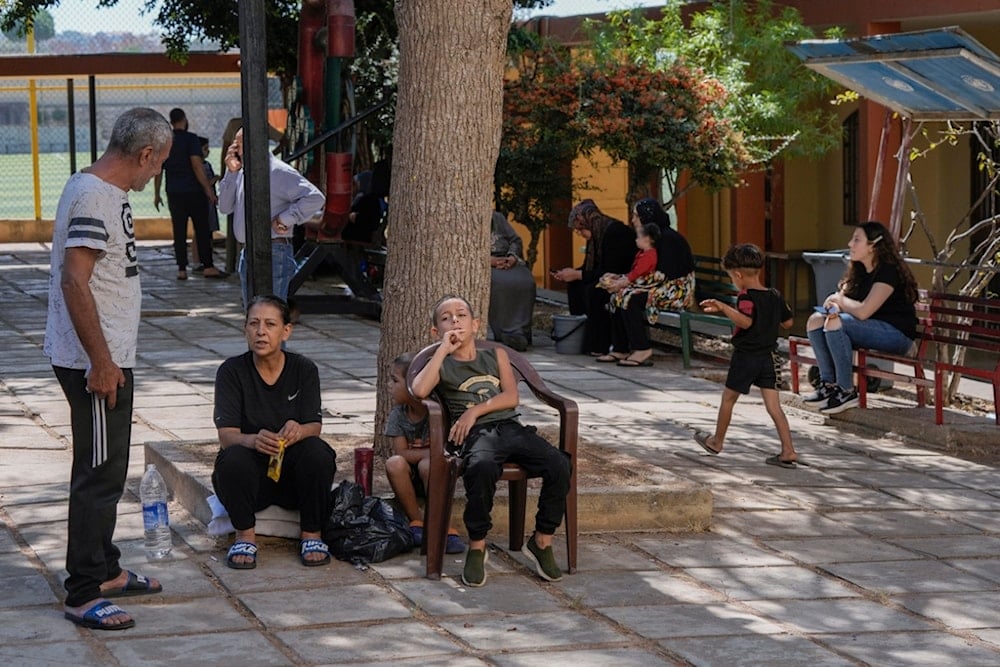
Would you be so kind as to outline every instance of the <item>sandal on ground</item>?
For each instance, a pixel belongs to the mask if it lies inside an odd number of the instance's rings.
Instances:
[[[105,590],[101,590],[102,597],[109,598],[120,598],[160,593],[163,587],[158,583],[154,585],[151,579],[145,576],[137,574],[131,571],[127,571],[127,579],[125,585],[119,588]]]
[[[595,361],[601,363],[617,363],[623,361],[627,357],[623,355],[615,355],[613,352],[608,354],[602,355],[596,358]]]
[[[765,459],[766,464],[780,467],[788,469],[795,469],[798,465],[797,460],[784,460],[780,458],[780,455],[776,454]]]
[[[328,545],[320,539],[310,538],[301,540],[300,551],[300,561],[303,566],[311,567],[325,565],[331,561],[331,558]],[[306,559],[306,555],[320,553],[324,554],[324,558],[317,560]]]
[[[409,527],[409,529],[413,538],[415,546],[422,546],[424,539],[424,526],[422,522],[412,522]]]
[[[617,365],[621,367],[650,367],[654,365],[654,363],[651,359],[639,360],[631,358],[626,358],[618,361]]]
[[[80,616],[67,611],[64,612],[64,617],[76,624],[89,629],[114,631],[128,629],[135,626],[135,621],[131,619],[121,623],[110,624],[103,621],[118,616],[127,616],[127,612],[109,600],[103,600],[92,606]]]
[[[721,449],[715,449],[708,444],[710,439],[714,439],[714,434],[703,431],[697,431],[693,437],[696,441],[705,451],[714,456],[721,453]]]
[[[447,535],[445,550],[445,554],[451,554],[464,553],[466,549],[466,545],[456,532],[452,528]]]
[[[180,281],[187,280],[188,278],[186,270],[179,270],[178,269],[176,278]]]
[[[254,543],[245,541],[236,541],[230,548],[228,552],[226,562],[227,566],[233,569],[244,570],[256,568],[258,547]],[[237,562],[233,559],[238,556],[250,557],[250,562]]]

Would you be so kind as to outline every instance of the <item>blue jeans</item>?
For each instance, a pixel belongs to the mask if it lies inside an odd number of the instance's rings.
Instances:
[[[272,254],[272,293],[281,298],[287,300],[290,281],[297,269],[297,265],[294,259],[294,251],[290,240],[286,242],[272,242],[271,248]],[[245,248],[241,250],[238,267],[244,306],[245,309],[249,301],[249,289],[247,273],[247,266]]]
[[[906,354],[912,344],[912,340],[886,321],[874,319],[860,320],[843,312],[839,317],[841,324],[841,328],[832,330],[817,329],[806,332],[815,352],[818,365],[820,369],[820,381],[826,383],[835,383],[844,390],[853,390],[853,349],[862,348],[882,351],[892,354]]]

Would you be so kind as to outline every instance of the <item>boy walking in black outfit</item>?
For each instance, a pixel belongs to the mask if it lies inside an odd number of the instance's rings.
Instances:
[[[789,424],[782,410],[777,389],[780,365],[776,355],[778,328],[788,329],[793,325],[792,312],[778,291],[764,286],[761,281],[761,273],[764,263],[764,255],[758,247],[752,244],[739,244],[729,248],[721,263],[739,292],[736,308],[715,299],[706,299],[699,304],[705,312],[723,314],[737,326],[732,338],[733,354],[720,406],[714,435],[699,430],[695,435],[696,442],[711,455],[718,455],[722,449],[734,406],[740,394],[748,394],[751,385],[757,385],[760,389],[766,410],[774,422],[781,442],[781,452],[764,460],[768,464],[788,468],[796,468],[797,456],[793,447]]]
[[[542,480],[534,533],[521,551],[534,565],[539,576],[549,581],[559,581],[563,575],[555,560],[551,545],[554,532],[563,520],[570,483],[570,462],[564,454],[517,420],[518,390],[510,361],[505,348],[478,350],[475,341],[479,324],[469,303],[461,297],[444,297],[433,309],[432,334],[442,340],[433,357],[413,380],[412,391],[417,398],[425,398],[436,388],[443,397],[453,422],[448,439],[461,449],[464,465],[463,478],[467,499],[464,519],[469,536],[469,547],[462,577],[466,585],[477,587],[485,584],[486,536],[492,525],[490,517],[496,486],[505,461],[517,463]]]

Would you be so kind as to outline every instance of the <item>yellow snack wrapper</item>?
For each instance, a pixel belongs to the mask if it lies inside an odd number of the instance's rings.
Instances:
[[[280,478],[282,463],[286,441],[283,437],[278,440],[279,446],[279,450],[277,454],[270,457],[267,472],[267,476],[274,481],[278,481]]]

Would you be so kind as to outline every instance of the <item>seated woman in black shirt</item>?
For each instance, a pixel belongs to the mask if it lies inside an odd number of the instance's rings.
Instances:
[[[602,362],[616,362],[622,366],[651,366],[652,347],[647,325],[656,322],[661,310],[682,310],[693,303],[695,288],[695,266],[691,248],[685,237],[671,227],[668,215],[657,199],[648,198],[638,201],[633,208],[632,223],[637,228],[654,223],[660,230],[660,237],[657,243],[657,271],[641,285],[629,286],[627,282],[611,283],[608,289],[614,294],[611,298],[612,351],[596,360]]]
[[[217,496],[227,510],[236,532],[236,539],[227,556],[227,566],[236,569],[256,568],[255,513],[272,504],[300,511],[300,562],[307,567],[330,563],[330,553],[320,534],[332,510],[330,492],[336,470],[336,452],[319,436],[322,423],[319,377],[316,365],[305,357],[281,349],[292,330],[288,303],[275,296],[257,296],[249,303],[244,330],[250,351],[226,360],[220,367],[216,376],[214,421],[218,431],[221,449],[216,459],[212,480]],[[281,461],[277,474],[269,474],[269,464],[274,456]]]
[[[815,353],[820,372],[821,383],[816,392],[803,399],[806,403],[819,407],[823,414],[836,414],[857,406],[859,401],[853,378],[853,348],[865,348],[896,354],[909,354],[916,335],[917,318],[914,305],[918,295],[916,281],[900,255],[890,232],[881,222],[868,221],[856,227],[849,243],[850,264],[837,292],[826,297],[818,312],[811,315],[807,322],[807,334]]]
[[[599,280],[605,273],[624,274],[628,272],[636,253],[635,230],[616,219],[602,213],[591,199],[585,199],[572,209],[568,222],[570,227],[587,241],[584,264],[578,268],[565,268],[552,272],[553,278],[566,283],[570,314],[587,316],[585,329],[584,352],[596,357],[607,354],[611,344],[611,318],[606,308],[611,294],[597,284]]]

